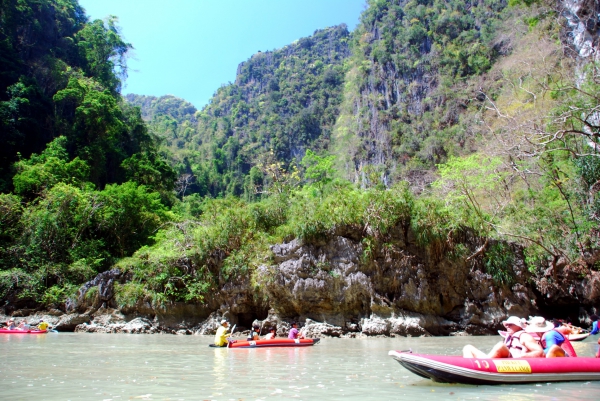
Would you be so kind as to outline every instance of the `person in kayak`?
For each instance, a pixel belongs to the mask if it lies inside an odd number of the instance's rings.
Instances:
[[[257,325],[253,325],[253,327],[249,334],[247,338],[247,341],[255,341],[260,339],[259,336],[260,327]]]
[[[542,316],[535,316],[530,319],[525,330],[527,333],[539,335],[539,343],[543,349],[543,356],[549,358],[554,357],[577,356],[567,337],[563,334],[556,330],[554,323],[547,321]]]
[[[269,340],[274,339],[276,335],[276,331],[275,327],[273,327],[269,329],[269,333],[262,339],[266,340]]]
[[[297,327],[297,323],[295,322],[292,323],[292,328],[291,328],[289,333],[288,336],[289,339],[303,339],[304,337],[300,334],[299,333]]]
[[[599,317],[595,314],[594,314],[590,316],[590,318],[592,322],[592,327],[590,333],[591,335],[595,335],[599,333],[598,323]]]
[[[25,322],[27,321],[23,320],[22,320],[16,328],[18,330],[24,330],[22,331],[30,330],[30,325]]]
[[[497,344],[493,347],[491,351],[487,354],[471,345],[466,345],[463,349],[463,357],[468,358],[531,358],[543,356],[543,348],[533,336],[524,330],[524,324],[522,320],[515,316],[510,316],[507,320],[502,322],[508,333],[504,341]]]
[[[43,331],[48,329],[49,325],[43,320],[42,320],[38,323],[37,328],[38,330]]]
[[[6,328],[4,329],[10,330],[14,330],[18,327],[15,325],[14,318],[13,320],[12,318],[5,322]]]
[[[229,325],[227,320],[223,319],[222,321],[221,319],[221,325],[217,330],[214,340],[214,345],[221,347],[223,347],[227,346],[229,337],[227,334],[228,329],[229,331],[228,325]]]

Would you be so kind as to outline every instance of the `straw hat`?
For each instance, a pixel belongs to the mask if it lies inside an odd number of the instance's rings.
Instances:
[[[523,330],[524,326],[523,323],[521,319],[521,318],[514,316],[510,316],[507,320],[502,322],[505,327],[509,324],[512,324],[522,328]]]
[[[531,333],[544,333],[550,330],[554,329],[554,323],[547,321],[543,317],[539,316],[534,316],[536,317],[531,317],[525,329],[526,332]]]

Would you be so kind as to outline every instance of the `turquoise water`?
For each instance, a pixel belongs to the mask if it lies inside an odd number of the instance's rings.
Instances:
[[[36,398],[46,400],[264,400],[272,399],[315,400],[511,400],[578,400],[597,399],[600,394],[600,382],[549,383],[493,386],[478,386],[437,384],[414,375],[403,368],[387,354],[390,349],[430,353],[459,354],[463,344],[470,343],[483,349],[489,349],[500,337],[441,337],[419,338],[327,339],[312,347],[300,348],[246,349],[217,349],[208,347],[212,337],[199,336],[89,334],[58,333],[42,335],[0,335],[0,399],[13,400]],[[597,347],[595,338],[575,343],[576,351],[584,356],[592,356]]]

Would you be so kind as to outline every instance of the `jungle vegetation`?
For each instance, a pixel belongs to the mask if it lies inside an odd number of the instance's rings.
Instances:
[[[116,286],[119,306],[131,306],[143,300],[159,306],[174,302],[204,302],[208,294],[237,277],[251,277],[259,291],[262,278],[255,275],[257,267],[270,259],[269,245],[289,240],[318,241],[338,231],[352,231],[363,240],[366,264],[390,243],[411,237],[434,257],[461,258],[492,275],[499,285],[511,285],[511,245],[522,246],[529,269],[533,274],[566,266],[597,269],[600,162],[598,155],[598,66],[592,62],[583,63],[570,53],[565,23],[553,2],[540,0],[369,0],[356,31],[349,33],[345,25],[323,29],[281,49],[259,53],[239,65],[236,81],[218,88],[209,104],[200,111],[183,99],[119,94],[127,72],[126,55],[131,46],[120,38],[117,18],[89,21],[75,0],[0,0],[0,118],[3,145],[0,152],[0,295],[5,304],[59,306],[84,282],[115,265],[127,273],[129,280]]]

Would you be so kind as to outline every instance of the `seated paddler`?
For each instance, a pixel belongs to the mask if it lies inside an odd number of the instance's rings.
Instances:
[[[463,357],[468,358],[530,358],[543,356],[543,348],[533,336],[524,330],[524,324],[522,320],[515,316],[510,316],[508,319],[502,322],[508,333],[503,342],[496,344],[488,354],[471,345],[466,345],[463,349]]]
[[[247,337],[247,341],[254,341],[259,340],[260,326],[256,325],[253,325],[252,329],[248,335]]]
[[[551,322],[540,316],[535,316],[530,319],[527,326],[526,332],[538,335],[540,339],[539,343],[543,350],[543,356],[548,358],[553,357],[577,356],[567,337],[556,329],[554,323]]]
[[[229,335],[227,335],[229,328],[228,320],[224,319],[222,321],[221,319],[220,327],[217,329],[214,340],[214,345],[218,346],[223,347],[227,346],[228,342]]]

